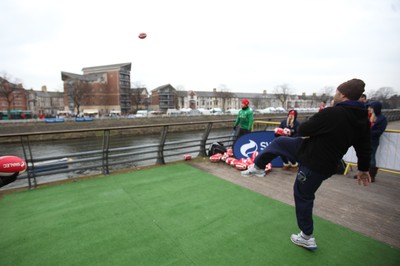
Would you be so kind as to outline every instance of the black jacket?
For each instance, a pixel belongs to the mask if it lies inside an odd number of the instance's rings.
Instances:
[[[378,146],[380,141],[380,137],[384,132],[387,126],[387,119],[381,112],[382,106],[380,102],[378,102],[374,101],[367,104],[367,106],[369,106],[373,108],[376,116],[376,120],[374,124],[372,125],[371,130],[371,144],[374,146]]]
[[[303,140],[298,152],[298,157],[301,163],[313,170],[329,176],[336,173],[337,167],[339,162],[346,153],[349,147],[354,146],[358,159],[358,169],[364,171],[368,171],[371,153],[370,125],[368,119],[367,111],[361,102],[353,101],[346,101],[337,104],[333,107],[326,108],[315,114],[308,120],[302,123],[299,128],[299,136],[310,137]]]

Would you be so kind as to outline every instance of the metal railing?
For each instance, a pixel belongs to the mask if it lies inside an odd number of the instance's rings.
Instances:
[[[60,177],[57,179],[68,179],[67,173],[74,173],[77,178],[80,172],[90,170],[98,170],[91,173],[108,175],[114,170],[128,169],[136,167],[141,162],[146,162],[141,165],[164,164],[169,160],[172,161],[183,159],[185,154],[190,154],[194,157],[203,157],[207,156],[208,146],[214,142],[221,142],[228,146],[232,144],[233,140],[233,135],[222,130],[212,135],[209,134],[215,129],[221,129],[221,125],[225,123],[231,126],[234,120],[221,120],[219,121],[210,121],[194,122],[189,124],[185,123],[161,124],[142,126],[133,126],[78,130],[68,130],[52,132],[43,132],[0,135],[0,138],[19,138],[19,144],[22,148],[23,156],[28,165],[27,171],[19,176],[17,180],[27,179],[29,188],[36,187],[45,176],[64,174],[64,178]],[[91,132],[101,140],[101,146],[87,151],[70,153],[60,153],[50,156],[38,156],[33,149],[32,143],[39,141],[38,138],[42,139],[46,139],[46,135],[52,135],[53,140],[55,135],[78,135]],[[134,132],[140,130],[144,132],[153,128],[153,132],[159,130],[160,137],[157,142],[149,144],[126,146],[112,141],[120,137],[123,131],[123,138],[134,138],[139,136]],[[168,140],[167,137],[172,127],[179,127],[196,128],[197,133],[202,132],[201,137],[187,138],[181,140],[173,141]],[[132,133],[125,134],[128,131],[132,131]]]
[[[150,125],[72,130],[10,134],[0,134],[0,140],[12,138],[17,141],[22,149],[22,155],[29,166],[27,171],[19,176],[17,180],[28,180],[28,188],[34,188],[40,183],[50,182],[44,177],[56,175],[62,175],[50,181],[80,177],[87,175],[86,171],[91,170],[90,175],[102,174],[107,175],[114,171],[133,168],[144,165],[161,164],[182,159],[185,154],[190,154],[194,157],[207,157],[208,146],[215,142],[221,142],[226,146],[231,146],[234,142],[232,131],[233,119],[225,120],[202,121],[186,123],[154,124]],[[72,138],[81,139],[84,134],[90,134],[99,139],[97,146],[84,151],[68,153],[60,153],[49,156],[42,156],[33,150],[33,143],[41,142],[48,136],[52,135],[51,139],[54,139],[54,135],[59,136],[67,135]],[[159,136],[151,144],[129,145],[121,144],[115,141],[119,137],[134,138],[138,136],[138,131],[142,131],[141,135],[147,132],[158,132]],[[253,131],[273,130],[281,120],[285,118],[287,114],[282,114],[282,116],[255,121]],[[179,140],[171,140],[167,138],[171,132],[176,132],[175,127],[185,128],[189,131],[193,130],[197,133],[201,133],[200,137],[187,138]],[[400,111],[391,112],[384,112],[389,121],[400,120]],[[225,129],[219,131],[215,129]]]

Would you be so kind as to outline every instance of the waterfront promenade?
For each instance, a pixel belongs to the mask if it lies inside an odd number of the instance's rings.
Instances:
[[[334,175],[323,183],[317,192],[314,210],[314,214],[318,216],[358,232],[396,247],[400,249],[400,175],[390,173],[383,171],[379,171],[375,183],[371,183],[366,187],[359,185],[353,177],[357,170],[353,167],[346,175]],[[191,164],[220,178],[252,190],[266,196],[288,204],[294,206],[293,191],[293,185],[295,176],[295,172],[285,171],[280,168],[273,169],[265,178],[253,177],[245,177],[241,176],[240,172],[223,163],[214,164],[205,159],[192,161]],[[387,130],[400,130],[400,121],[394,121],[389,123]],[[318,237],[318,224],[315,225],[315,233]],[[295,216],[293,212],[293,220]]]
[[[335,175],[323,184],[317,194],[317,198],[315,204],[315,215],[333,222],[365,235],[393,246],[397,248],[400,248],[400,201],[400,176],[395,174],[379,171],[376,182],[366,187],[359,186],[356,181],[352,178],[355,172],[350,171],[346,176],[340,175]],[[275,169],[264,178],[245,178],[241,176],[239,171],[223,163],[210,163],[208,158],[197,158],[187,163],[207,173],[210,173],[217,177],[228,181],[289,205],[294,205],[292,188],[294,180],[295,173],[291,172],[286,172],[279,168]],[[400,121],[390,122],[387,129],[400,130]],[[61,181],[65,183],[78,181],[78,179]],[[0,194],[12,192],[10,191],[0,191]],[[318,235],[318,225],[316,225],[316,235]]]

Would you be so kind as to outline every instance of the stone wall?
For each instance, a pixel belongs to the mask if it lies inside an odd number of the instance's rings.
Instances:
[[[117,118],[95,119],[94,121],[80,122],[76,122],[72,119],[59,123],[49,123],[39,120],[14,120],[10,121],[6,120],[0,121],[0,135],[5,134],[15,134],[26,133],[73,130],[94,129],[98,129],[133,126],[159,125],[178,123],[183,123],[189,126],[192,122],[222,121],[214,124],[214,127],[232,127],[236,117],[231,115],[224,115],[222,116],[192,116],[170,117],[127,118]],[[279,121],[285,117],[285,114],[274,114],[272,115],[255,115],[255,119],[270,121]],[[171,130],[187,130],[187,127],[171,127]]]

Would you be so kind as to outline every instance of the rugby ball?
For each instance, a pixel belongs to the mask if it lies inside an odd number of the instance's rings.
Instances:
[[[145,33],[140,33],[138,37],[141,39],[145,39],[147,36],[147,34]]]
[[[1,156],[0,159],[0,176],[8,176],[12,175],[16,173],[20,173],[20,174],[26,171],[27,167],[27,166],[26,162],[22,159],[16,156]]]
[[[232,157],[228,157],[225,161],[226,163],[230,165],[233,160],[236,160],[236,158]]]
[[[278,128],[280,127],[274,129],[274,133],[277,135],[284,135],[284,133],[283,128]]]
[[[248,168],[247,164],[243,163],[237,163],[235,166],[236,169],[241,170],[246,170]]]
[[[268,163],[265,168],[265,172],[267,173],[271,171],[272,169],[272,164],[270,163]]]
[[[221,159],[223,155],[219,153],[218,153],[216,154],[215,154],[210,157],[210,161],[213,162],[219,162]]]

